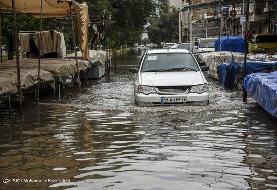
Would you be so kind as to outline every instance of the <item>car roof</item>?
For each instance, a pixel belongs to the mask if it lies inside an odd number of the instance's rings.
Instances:
[[[189,51],[185,49],[151,49],[153,50],[148,50],[147,54],[164,53],[189,53]]]
[[[213,40],[217,40],[217,38],[200,38],[197,40],[204,41]]]

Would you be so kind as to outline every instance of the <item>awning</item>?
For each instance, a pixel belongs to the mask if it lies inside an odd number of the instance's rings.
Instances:
[[[70,16],[70,8],[69,3],[72,3],[72,11],[76,18],[77,23],[76,27],[78,38],[79,43],[81,48],[82,54],[83,59],[89,59],[88,46],[88,36],[89,18],[88,7],[86,2],[79,4],[72,0],[42,0],[42,18],[61,17]],[[40,17],[41,5],[39,0],[15,0],[15,8],[17,12],[29,14],[35,17]],[[12,11],[12,0],[0,0],[0,9]]]

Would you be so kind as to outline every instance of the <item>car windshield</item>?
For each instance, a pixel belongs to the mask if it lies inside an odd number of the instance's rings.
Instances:
[[[258,43],[272,43],[277,42],[277,35],[259,35],[257,36],[256,37],[255,42]]]
[[[215,41],[200,41],[199,46],[199,48],[207,48],[205,47],[210,48],[214,48]],[[206,44],[207,42],[207,46]]]
[[[185,49],[189,50],[190,48],[190,44],[180,44],[179,47],[179,49]]]
[[[166,43],[166,45],[165,43],[163,47],[165,48],[170,47],[176,44],[172,43]]]
[[[169,71],[167,72],[176,71],[199,71],[199,68],[195,60],[191,54],[187,53],[157,53],[155,54],[149,54],[145,56],[144,61],[142,65],[141,72],[164,72]]]

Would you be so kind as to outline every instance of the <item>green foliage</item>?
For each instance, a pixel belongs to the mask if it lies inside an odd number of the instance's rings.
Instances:
[[[110,39],[115,47],[116,48],[122,45],[132,45],[141,39],[141,35],[144,29],[144,27],[147,23],[147,19],[154,11],[154,5],[152,0],[110,0],[111,10],[111,19],[113,22],[110,29],[109,33],[111,38]]]
[[[25,14],[17,14],[17,19],[18,31],[25,31],[38,30],[39,28],[39,19],[37,19],[29,15]],[[12,14],[2,14],[2,23],[3,39],[4,43],[7,39],[7,38],[13,36],[13,19]]]
[[[168,42],[176,42],[178,39],[178,11],[174,8],[169,6],[168,1],[162,1],[157,5],[159,6],[157,9],[157,14],[152,16],[149,20],[150,25],[147,27],[147,31],[149,38],[153,43]]]
[[[148,17],[156,10],[152,0],[94,0],[92,1],[87,1],[89,8],[90,19],[91,21],[90,25],[89,40],[92,48],[98,45],[103,45],[109,43],[113,48],[117,48],[123,45],[124,46],[132,45],[141,39],[141,35],[147,22]],[[64,20],[52,18],[50,19],[43,19],[43,30],[49,30],[54,29],[62,32],[65,34],[67,45],[70,45],[72,34],[70,20]],[[18,31],[39,31],[40,19],[31,16],[26,14],[17,14]],[[3,14],[2,28],[4,43],[8,43],[7,39],[13,37],[13,20],[11,14]],[[82,2],[84,0],[78,0],[78,2]]]

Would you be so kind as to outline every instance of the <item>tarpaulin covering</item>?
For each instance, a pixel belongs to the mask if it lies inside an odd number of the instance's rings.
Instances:
[[[269,113],[273,116],[277,118],[277,72],[272,72],[270,73],[254,73],[249,75],[244,79],[243,86],[246,91],[248,94],[250,96],[261,106]]]
[[[243,38],[239,36],[223,36],[219,38],[215,41],[215,51],[226,51],[239,52],[244,53],[245,51],[245,43]]]
[[[238,75],[239,75],[241,67],[238,63],[232,62],[231,64],[227,66],[226,75],[224,83],[224,87],[227,89],[233,89],[235,86],[237,79]]]
[[[247,75],[253,73],[267,71],[274,70],[272,69],[277,68],[277,62],[270,61],[272,62],[266,61],[247,61],[245,67],[245,75]]]
[[[106,51],[102,50],[89,50],[89,59],[88,59],[92,65],[96,65],[98,64],[104,66],[105,66],[105,64],[107,60],[107,58]],[[75,57],[75,53],[67,55],[68,58],[73,58]],[[77,57],[80,57],[81,56],[81,52],[79,50],[77,53]]]
[[[219,65],[218,66],[217,70],[219,81],[219,83],[222,85],[224,85],[225,80],[227,71],[227,67],[228,65],[224,63],[223,63]]]
[[[68,0],[59,1],[55,0],[42,0],[42,17],[46,18],[57,17],[64,17],[70,15],[70,8],[69,4],[72,3],[72,11],[76,18],[77,23],[76,27],[78,38],[79,44],[81,48],[82,54],[83,59],[89,59],[88,44],[88,34],[89,16],[87,3],[85,2],[81,4],[74,2],[76,1]],[[40,17],[41,7],[41,0],[15,0],[15,8],[17,12],[26,13],[32,15],[36,17]],[[0,0],[0,9],[12,11],[12,0]]]
[[[67,1],[62,1],[59,3],[57,3],[57,0],[43,0],[42,3],[42,16],[45,17],[62,17],[68,15],[69,15],[69,6]],[[30,14],[37,17],[40,17],[41,3],[40,5],[41,1],[39,0],[15,0],[15,10],[18,12]],[[0,9],[11,10],[12,12],[12,0],[1,0],[0,3]]]
[[[221,52],[215,52],[203,53],[199,54],[199,58],[202,63],[203,61],[206,66],[209,66],[209,75],[213,78],[217,80],[218,80],[218,76],[217,69],[218,65],[223,64],[221,63],[226,63],[226,64],[232,61],[232,56],[233,58],[233,60],[238,63],[242,62],[244,59],[244,54],[235,52],[236,53],[226,52],[228,51],[223,51]]]
[[[220,84],[225,85],[223,86],[227,89],[233,89],[235,87],[238,75],[239,75],[241,67],[238,63],[232,62],[229,64],[220,64],[217,69],[219,80]]]

